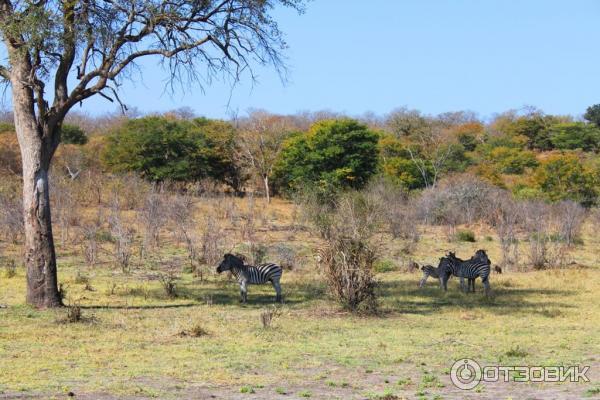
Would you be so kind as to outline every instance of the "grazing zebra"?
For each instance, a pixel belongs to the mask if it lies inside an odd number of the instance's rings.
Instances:
[[[419,288],[422,288],[426,282],[426,281],[430,275],[431,276],[436,279],[439,279],[439,269],[430,265],[425,265],[420,268],[423,272],[423,276],[419,283]]]
[[[270,263],[253,266],[245,265],[242,259],[232,254],[225,254],[223,260],[216,269],[218,273],[227,271],[231,271],[237,280],[240,286],[241,302],[245,303],[247,300],[247,285],[252,284],[264,284],[271,282],[276,292],[276,302],[282,302],[280,279],[282,275],[282,268],[278,265]]]
[[[477,250],[474,256],[468,260],[464,261],[457,258],[454,253],[450,253],[447,257],[450,263],[454,265],[453,271],[456,271],[461,280],[461,288],[464,289],[463,279],[465,278],[469,279],[469,287],[472,281],[473,292],[474,290],[474,283],[476,278],[480,277],[484,286],[484,291],[487,297],[490,292],[489,278],[491,267],[491,262],[484,250]]]

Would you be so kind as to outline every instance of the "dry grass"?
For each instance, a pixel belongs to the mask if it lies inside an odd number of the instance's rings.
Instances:
[[[25,283],[23,267],[17,267],[15,278],[0,277],[0,307],[0,398],[16,393],[59,397],[69,391],[149,398],[199,397],[196,387],[231,388],[231,397],[239,396],[241,385],[252,386],[260,398],[276,397],[278,392],[312,393],[312,398],[327,398],[329,392],[348,399],[380,396],[419,397],[419,392],[446,397],[451,388],[447,373],[454,360],[467,355],[487,363],[498,362],[541,365],[598,364],[600,337],[600,303],[596,301],[600,286],[600,240],[590,225],[584,229],[583,243],[570,254],[574,265],[567,269],[527,272],[508,271],[491,276],[493,299],[484,299],[479,282],[477,294],[464,295],[452,281],[447,293],[440,292],[431,279],[423,290],[417,289],[420,273],[392,271],[378,274],[381,314],[377,317],[355,316],[342,311],[326,294],[323,277],[316,273],[313,252],[320,240],[304,229],[291,231],[294,207],[278,198],[265,210],[266,224],[257,224],[257,239],[271,247],[283,243],[295,249],[299,259],[293,271],[284,271],[282,285],[286,302],[271,329],[263,329],[261,314],[274,297],[271,286],[249,286],[249,304],[238,305],[238,286],[226,277],[210,274],[201,282],[190,272],[182,272],[187,254],[170,235],[163,235],[159,256],[153,265],[134,257],[128,274],[112,266],[107,258],[88,268],[77,245],[59,246],[59,280],[68,286],[68,301],[80,305],[82,315],[94,315],[94,324],[56,324],[65,311],[38,311],[24,305]],[[501,256],[498,239],[486,226],[465,226],[475,232],[478,242],[446,242],[443,227],[421,227],[422,236],[409,256],[400,251],[404,241],[385,236],[382,257],[404,266],[410,258],[422,264],[437,264],[437,258],[450,249],[465,257],[484,247],[494,263]],[[176,298],[166,296],[158,276],[169,271],[179,265]],[[236,219],[223,212],[223,228],[236,244]],[[18,258],[18,248],[9,242],[0,242],[3,257]],[[593,383],[564,387],[580,397],[593,388]],[[215,206],[208,201],[195,205],[198,218]],[[244,199],[232,199],[239,211],[246,208]],[[432,381],[431,375],[446,386],[423,384]],[[81,213],[90,217],[97,214],[92,208]],[[479,396],[493,398],[498,392],[484,393]],[[134,225],[135,215],[123,213]],[[95,291],[85,290],[88,283]]]

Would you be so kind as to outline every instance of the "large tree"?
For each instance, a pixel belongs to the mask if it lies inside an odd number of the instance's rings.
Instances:
[[[52,231],[49,197],[48,172],[52,158],[61,140],[60,133],[64,118],[73,106],[97,94],[122,105],[118,92],[121,80],[129,78],[135,63],[144,57],[154,56],[163,59],[171,81],[181,83],[190,79],[199,82],[226,76],[232,77],[235,82],[245,70],[253,77],[251,66],[257,63],[271,65],[281,71],[282,66],[281,51],[286,47],[280,31],[270,14],[273,7],[281,5],[300,10],[303,0],[204,0],[200,1],[114,0],[93,1],[87,0],[0,0],[0,32],[8,57],[7,65],[0,66],[0,75],[10,84],[15,126],[23,160],[23,193],[25,236],[25,261],[27,268],[27,302],[38,307],[54,307],[62,305],[57,283],[56,262]]]

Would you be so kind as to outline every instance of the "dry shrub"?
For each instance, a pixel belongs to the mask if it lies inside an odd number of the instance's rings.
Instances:
[[[140,207],[142,202],[146,197],[146,193],[151,190],[150,184],[137,175],[132,173],[116,176],[105,184],[104,191],[110,191],[118,198],[123,210],[134,210]]]
[[[285,269],[291,270],[296,266],[298,258],[296,252],[293,248],[282,243],[275,245],[273,249],[275,253],[278,262],[281,267]]]
[[[16,276],[16,270],[17,264],[15,260],[14,259],[10,259],[6,262],[5,267],[5,278],[10,279]]]
[[[378,197],[381,203],[385,221],[393,238],[397,238],[418,242],[420,237],[416,208],[413,201],[405,190],[381,180],[382,181],[376,181],[367,188],[368,192],[373,196]]]
[[[19,239],[23,237],[24,233],[23,216],[23,209],[21,197],[18,193],[11,190],[4,191],[0,191],[0,229],[5,238],[12,243],[17,243]]]
[[[179,278],[173,271],[168,273],[159,275],[159,280],[167,297],[172,298],[177,298],[177,291],[176,282]]]
[[[553,208],[553,216],[557,226],[559,238],[566,246],[570,248],[575,245],[580,234],[582,225],[586,217],[586,211],[582,206],[575,202],[568,200],[557,203]]]
[[[275,306],[270,308],[266,309],[261,312],[260,317],[261,323],[263,328],[266,329],[270,328],[275,319],[279,317],[281,314],[281,309]]]
[[[224,252],[224,244],[226,236],[224,230],[217,219],[213,215],[209,214],[204,217],[204,223],[201,230],[201,234],[200,238],[201,244],[202,261],[208,265],[214,265],[221,259]]]
[[[476,221],[484,219],[487,215],[489,202],[495,189],[487,183],[467,174],[450,177],[442,181],[437,186],[424,190],[418,204],[419,218],[428,224],[445,224],[451,228],[450,234],[453,235],[457,225],[464,224],[470,224]]]
[[[536,269],[541,269],[545,267],[548,261],[548,249],[550,220],[550,208],[544,203],[540,201],[530,201],[524,204],[525,222],[525,228],[528,235],[529,245],[529,257],[531,265]]]
[[[160,242],[160,233],[161,229],[165,224],[167,220],[165,205],[167,201],[164,197],[163,191],[163,187],[154,185],[147,193],[140,208],[137,213],[137,217],[143,233],[142,253],[144,257],[159,246]]]
[[[583,217],[573,204],[557,204],[551,206],[540,201],[529,201],[524,204],[525,210],[525,227],[528,234],[531,264],[536,270],[551,267],[562,267],[566,265],[568,256],[575,236],[581,223],[578,219]],[[570,237],[571,242],[566,238]]]
[[[197,244],[199,241],[196,237],[194,230],[195,225],[194,206],[194,198],[186,194],[183,195],[177,194],[168,203],[168,214],[172,231],[177,241],[184,244],[186,250],[190,268],[193,273],[201,273],[199,255]]]
[[[111,205],[111,213],[109,219],[109,223],[111,234],[113,241],[113,254],[116,264],[121,267],[123,272],[128,272],[130,267],[131,260],[133,252],[133,247],[134,231],[124,219],[121,211],[119,199],[115,198]]]
[[[206,336],[210,335],[209,331],[204,328],[200,323],[196,323],[191,326],[191,328],[183,330],[178,334],[178,336],[183,337],[190,337],[197,338]]]
[[[498,190],[491,198],[491,202],[488,216],[488,220],[490,224],[495,230],[500,240],[502,255],[502,260],[501,264],[505,267],[518,265],[519,261],[518,231],[524,217],[524,213],[522,205],[516,202],[511,195],[504,191]]]
[[[80,230],[80,241],[85,262],[89,266],[94,266],[98,263],[100,250],[99,238],[101,234],[104,218],[102,212],[102,208],[99,207],[95,218],[88,222],[83,223],[79,228]]]
[[[375,252],[365,243],[357,239],[339,237],[331,240],[320,252],[321,264],[324,268],[328,286],[335,298],[346,308],[356,312],[363,303],[367,311],[374,311],[376,307],[376,285],[373,268],[376,257]]]
[[[59,174],[51,177],[52,191],[51,190],[52,210],[53,219],[57,222],[60,227],[60,237],[61,245],[65,245],[69,239],[70,227],[78,223],[78,203],[74,193],[74,187],[76,184],[73,180],[63,175]]]
[[[320,263],[324,271],[330,292],[343,307],[354,312],[363,310],[369,312],[375,312],[377,308],[376,291],[377,284],[374,278],[374,264],[377,259],[373,237],[381,228],[383,215],[381,199],[372,193],[351,192],[342,196],[337,200],[335,210],[331,212],[330,218],[331,224],[328,228],[329,235],[326,239],[326,245],[319,251]]]

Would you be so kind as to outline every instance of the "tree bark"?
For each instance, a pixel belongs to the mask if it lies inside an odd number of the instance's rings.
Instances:
[[[27,269],[27,302],[36,307],[41,308],[58,307],[62,305],[62,301],[58,288],[56,260],[52,230],[47,167],[39,164],[35,160],[43,157],[36,155],[33,150],[34,157],[30,157],[29,161],[24,161],[23,176],[23,194],[25,241],[25,262]]]
[[[270,195],[269,184],[269,180],[268,176],[263,176],[263,180],[265,189],[265,193],[267,202],[267,204],[270,204]]]
[[[25,237],[24,259],[27,270],[27,303],[39,308],[60,307],[62,302],[58,287],[56,261],[51,221],[48,173],[50,162],[58,144],[58,137],[53,129],[41,126],[36,117],[32,90],[25,82],[30,65],[27,59],[12,56],[12,64],[11,82],[15,128],[21,150],[23,170],[23,210]]]

